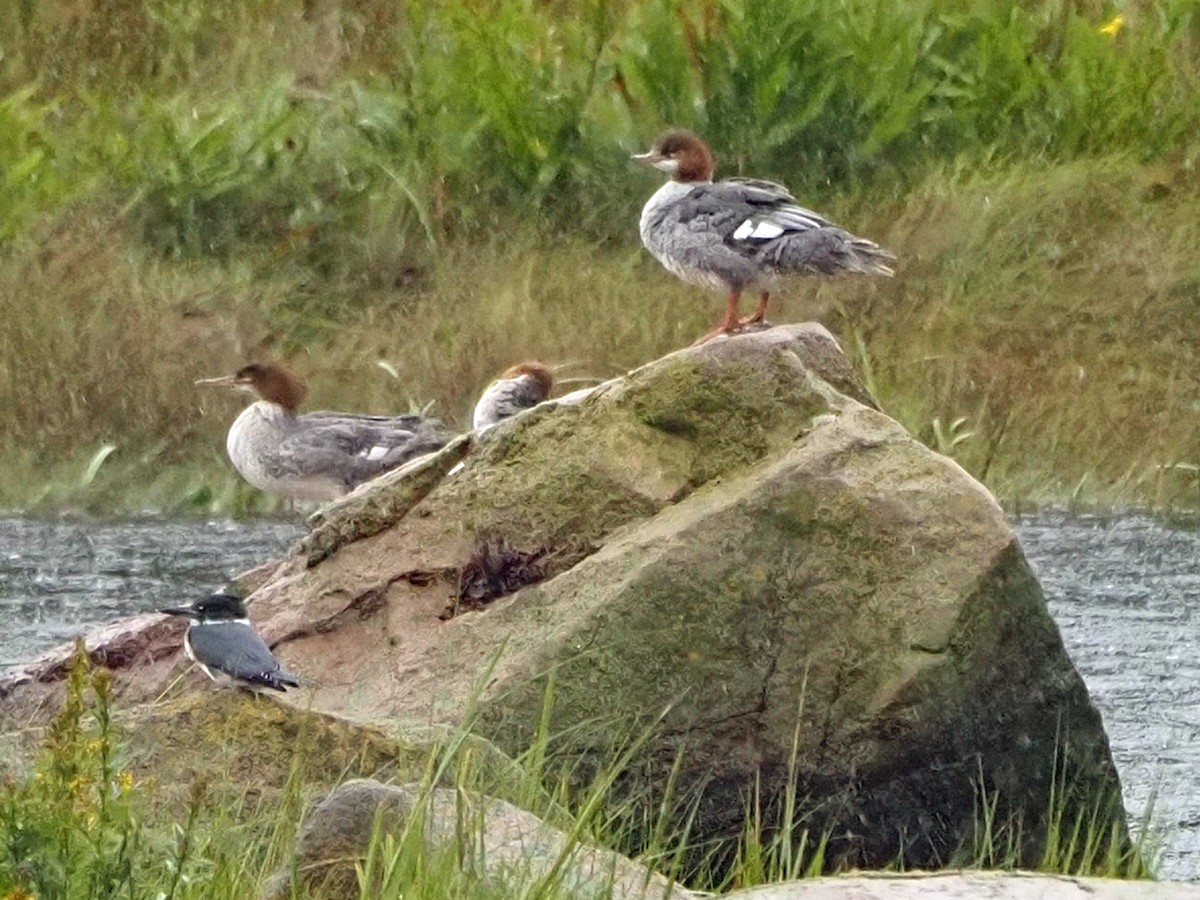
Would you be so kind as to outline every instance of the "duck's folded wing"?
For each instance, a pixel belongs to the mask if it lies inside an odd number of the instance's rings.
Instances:
[[[443,447],[454,436],[439,421],[413,417],[414,429],[376,426],[361,417],[341,417],[331,414],[316,420],[306,419],[305,426],[286,438],[279,446],[279,465],[290,467],[293,474],[302,477],[331,477],[350,488],[412,458]],[[411,417],[399,417],[388,421],[394,422]]]
[[[733,240],[769,240],[786,232],[802,232],[834,227],[833,223],[814,211],[800,205],[784,187],[772,182],[748,179],[731,179],[721,183],[724,190],[743,198],[753,209],[733,233]]]
[[[546,393],[543,385],[537,379],[527,375],[499,380],[490,384],[477,402],[473,415],[473,425],[476,429],[492,425],[534,406],[546,398]]]
[[[727,244],[772,240],[784,234],[832,227],[828,220],[813,211],[800,206],[784,186],[768,181],[749,179],[728,179],[714,184],[698,186],[679,202],[678,213],[680,223],[692,229],[702,228],[719,235]]]
[[[354,426],[372,427],[388,429],[397,429],[416,430],[431,424],[441,425],[438,420],[417,414],[408,414],[397,416],[390,416],[344,413],[333,411],[315,411],[304,414],[303,419],[313,421],[324,421]]]
[[[329,451],[370,458],[380,458],[393,448],[402,448],[412,444],[426,445],[439,442],[438,446],[449,441],[454,435],[440,420],[413,415],[394,417],[359,416],[333,413],[311,413],[300,418],[302,426],[287,438],[287,444],[299,451],[303,449],[311,453]]]

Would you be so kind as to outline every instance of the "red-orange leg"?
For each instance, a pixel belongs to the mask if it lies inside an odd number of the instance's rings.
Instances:
[[[766,290],[760,294],[760,299],[758,304],[750,315],[739,320],[738,324],[743,327],[755,323],[763,321],[767,313],[770,295]]]
[[[718,325],[695,341],[693,347],[702,344],[721,334],[735,333],[741,326],[738,315],[738,308],[740,297],[740,291],[733,291],[729,294],[727,306]]]

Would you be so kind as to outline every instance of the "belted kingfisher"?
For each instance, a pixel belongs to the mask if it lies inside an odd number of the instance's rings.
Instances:
[[[285,692],[286,686],[300,687],[300,680],[284,668],[249,622],[246,608],[241,597],[225,593],[215,593],[188,606],[159,609],[161,613],[192,618],[184,637],[184,649],[189,659],[198,664],[211,679],[218,680],[217,672],[224,674],[240,685],[250,687],[266,687]]]

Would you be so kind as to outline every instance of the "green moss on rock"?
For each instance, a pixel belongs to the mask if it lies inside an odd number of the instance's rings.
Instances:
[[[626,381],[577,406],[542,409],[487,437],[462,474],[439,487],[424,506],[424,515],[459,521],[465,532],[492,537],[506,537],[522,546],[593,548],[620,526],[644,519],[718,477],[732,477],[774,452],[780,452],[811,427],[814,416],[830,411],[828,397],[813,386],[805,368],[785,346],[754,355],[752,364],[729,365],[727,349],[715,348],[708,354],[676,354],[631,374]]]

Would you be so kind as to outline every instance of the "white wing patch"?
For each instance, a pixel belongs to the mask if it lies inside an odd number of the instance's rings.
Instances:
[[[384,458],[388,452],[388,448],[384,446],[376,445],[359,454],[368,461],[373,462]]]
[[[737,228],[733,235],[734,240],[768,240],[778,237],[784,233],[784,228],[770,221],[756,221],[752,219],[747,219]]]

